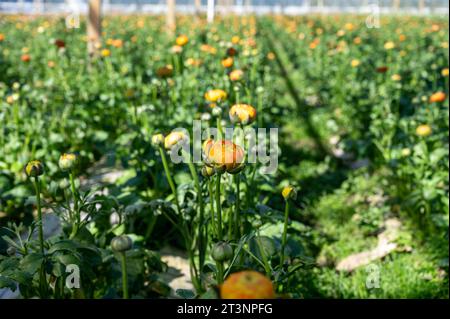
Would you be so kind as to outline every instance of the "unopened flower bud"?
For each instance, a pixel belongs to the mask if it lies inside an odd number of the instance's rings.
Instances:
[[[225,242],[217,242],[212,249],[212,252],[211,252],[213,260],[217,261],[218,262],[223,262],[229,260],[233,257],[233,250],[230,244],[229,244]]]
[[[44,169],[43,165],[40,161],[36,160],[32,160],[34,161],[30,161],[25,167],[25,172],[28,177],[36,177],[41,175],[44,173]]]
[[[124,252],[131,249],[132,247],[132,241],[130,237],[126,235],[123,235],[115,237],[111,240],[111,247],[113,251],[118,252]]]
[[[77,156],[76,154],[70,153],[65,153],[61,155],[59,159],[59,166],[63,171],[67,171],[71,170],[76,166],[78,157]]]

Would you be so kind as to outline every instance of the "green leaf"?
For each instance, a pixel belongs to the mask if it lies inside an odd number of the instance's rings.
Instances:
[[[36,273],[39,268],[40,268],[42,264],[44,259],[42,254],[36,253],[31,253],[23,258],[20,263],[20,267],[25,271],[31,274],[32,274]]]
[[[62,240],[52,245],[50,249],[48,250],[48,254],[51,254],[57,251],[64,250],[66,250],[74,252],[78,247],[78,245],[74,242],[70,240]]]
[[[195,297],[195,293],[193,291],[186,289],[177,289],[176,292],[177,295],[184,299],[193,299]]]
[[[8,288],[14,291],[17,289],[16,283],[11,279],[0,275],[0,288]]]

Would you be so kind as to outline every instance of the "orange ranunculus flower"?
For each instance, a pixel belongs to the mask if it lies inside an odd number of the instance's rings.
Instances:
[[[123,40],[121,39],[114,39],[111,44],[113,46],[117,48],[119,48],[123,47]]]
[[[431,127],[429,125],[425,124],[421,125],[419,125],[416,129],[416,133],[417,135],[422,137],[426,137],[430,135],[431,135],[432,131]]]
[[[275,53],[271,52],[270,51],[267,55],[267,58],[270,60],[274,60],[276,57]]]
[[[228,57],[224,59],[221,62],[222,66],[226,68],[231,68],[233,66],[234,62],[233,58],[232,57]]]
[[[437,103],[444,102],[446,98],[446,94],[443,92],[439,92],[432,94],[429,100],[431,104],[432,103]]]
[[[208,166],[213,167],[219,172],[223,173],[225,171],[232,174],[239,172],[243,167],[245,155],[243,148],[235,144],[231,141],[225,140],[220,140],[212,143],[208,141],[204,143],[203,148],[206,157],[205,161]]]
[[[240,123],[244,125],[251,124],[256,118],[256,109],[250,105],[246,104],[237,104],[232,106],[229,112],[230,120],[234,123]]]
[[[176,38],[176,44],[179,46],[185,46],[189,41],[188,37],[185,35],[181,35]]]
[[[220,295],[221,299],[275,299],[275,294],[273,284],[267,277],[258,272],[249,270],[251,271],[243,271],[229,275],[225,281],[220,287]]]
[[[24,62],[29,62],[31,59],[30,55],[26,54],[25,54],[21,56],[21,60]]]
[[[237,69],[230,72],[229,77],[231,81],[238,81],[242,79],[244,75],[244,72],[242,70],[238,69]]]
[[[5,39],[5,38],[4,34],[0,33],[0,42],[4,41]]]
[[[188,136],[183,132],[179,131],[173,131],[165,137],[164,142],[164,146],[166,150],[170,150],[175,146],[180,143],[183,143],[187,141],[188,140]]]
[[[207,91],[204,96],[207,101],[212,102],[216,102],[224,100],[227,98],[227,93],[224,91],[220,89],[213,89],[208,91]]]
[[[157,76],[164,78],[169,77],[173,74],[173,69],[172,65],[168,65],[158,68],[156,72]]]

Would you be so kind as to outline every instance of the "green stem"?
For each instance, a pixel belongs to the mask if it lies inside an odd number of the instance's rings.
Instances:
[[[166,176],[168,182],[174,196],[175,196],[175,201],[178,209],[179,211],[179,206],[177,192],[175,185],[171,176],[165,153],[162,147],[159,147],[160,154],[162,159],[162,161]]]
[[[222,284],[223,283],[224,271],[223,262],[216,262],[217,272],[217,276],[216,280],[218,285]]]
[[[221,117],[219,116],[218,116],[216,121],[217,125],[218,133],[218,138],[220,141],[223,137],[223,130],[221,121]]]
[[[43,228],[42,216],[41,203],[41,198],[40,194],[41,192],[40,187],[40,183],[38,178],[36,175],[35,180],[35,188],[37,204],[38,222],[38,233],[40,245],[41,253],[44,254],[44,247]]]
[[[73,197],[74,205],[74,209],[76,213],[77,220],[77,224],[81,223],[80,222],[80,216],[78,210],[78,195],[75,184],[74,177],[72,172],[70,172],[69,175],[71,189]]]
[[[123,295],[123,299],[129,299],[128,284],[127,266],[126,259],[126,254],[125,252],[121,252],[120,255],[121,262],[122,276],[122,281]]]
[[[239,231],[240,221],[240,214],[239,216],[240,210],[240,175],[238,174],[234,176],[236,185],[236,202],[235,206],[234,225],[234,237],[236,241],[239,239],[240,235]]]
[[[219,241],[223,241],[222,224],[222,217],[221,206],[220,197],[221,193],[220,192],[221,174],[217,174],[216,179],[216,195],[215,193],[216,200],[217,220],[218,237]]]
[[[209,199],[210,203],[211,219],[212,230],[218,237],[218,234],[216,228],[216,222],[214,206],[213,184],[213,183],[211,179],[209,179],[208,181],[208,185]]]
[[[285,207],[284,226],[282,238],[282,242],[280,256],[280,269],[284,264],[285,248],[287,240],[287,232],[289,213],[289,203],[287,199],[285,202]]]

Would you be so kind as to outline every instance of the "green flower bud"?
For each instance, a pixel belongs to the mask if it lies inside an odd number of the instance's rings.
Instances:
[[[163,146],[165,138],[164,138],[163,134],[155,134],[154,136],[153,134],[151,141],[152,141],[152,145],[156,147]]]
[[[25,167],[25,172],[28,177],[36,177],[41,175],[44,173],[44,169],[43,165],[40,161],[36,160],[32,160],[34,161],[30,161]]]
[[[285,200],[291,199],[295,200],[297,196],[297,192],[295,188],[292,186],[286,186],[288,187],[284,187],[282,191],[282,195]]]
[[[212,112],[212,115],[216,117],[220,117],[222,113],[222,108],[218,106],[217,106],[213,108],[211,112]]]
[[[212,249],[212,259],[218,262],[221,262],[229,260],[233,257],[233,250],[230,244],[229,244],[225,242],[217,242]]]
[[[78,160],[78,156],[76,154],[72,153],[65,153],[61,155],[59,159],[59,163],[58,163],[61,170],[65,171],[69,171],[75,168],[76,165]]]
[[[113,251],[118,252],[124,252],[131,249],[133,244],[131,239],[129,236],[125,235],[120,235],[122,236],[117,236],[112,239],[111,242],[111,247]]]
[[[204,165],[206,166],[202,167],[201,172],[204,177],[210,177],[214,175],[215,173],[215,172],[214,168]]]

